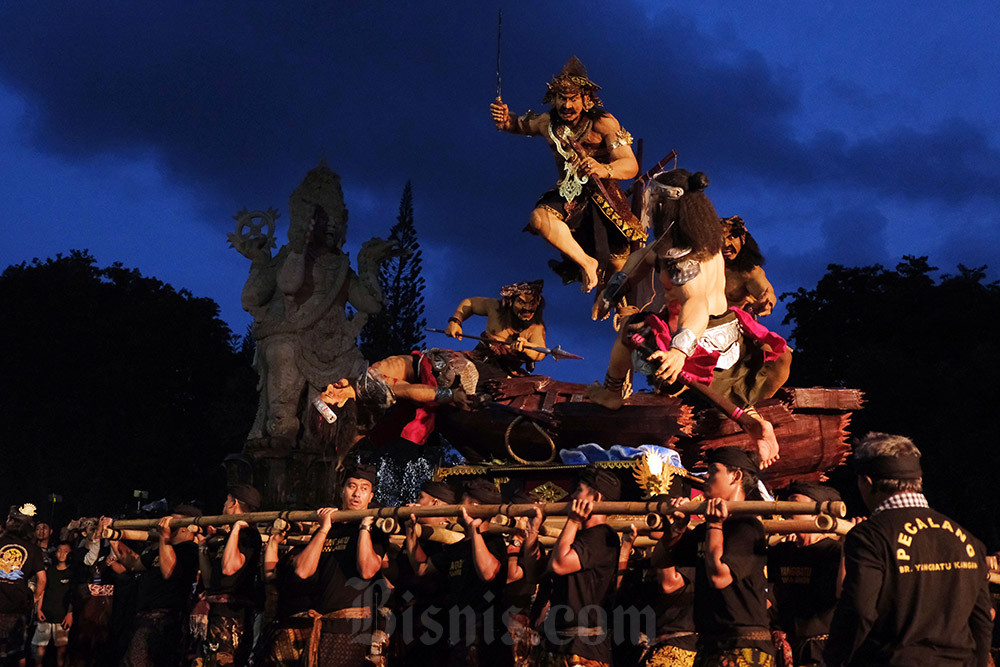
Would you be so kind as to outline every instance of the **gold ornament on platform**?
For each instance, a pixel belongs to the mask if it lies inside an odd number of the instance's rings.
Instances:
[[[636,461],[633,475],[645,498],[668,493],[673,476],[672,466],[668,465],[656,451],[649,451]]]

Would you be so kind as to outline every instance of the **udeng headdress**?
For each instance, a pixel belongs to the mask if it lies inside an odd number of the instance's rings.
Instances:
[[[515,283],[510,285],[504,286],[500,289],[500,296],[505,299],[510,299],[523,294],[527,294],[533,297],[537,297],[541,296],[543,285],[543,280],[535,280],[537,281]]]
[[[560,92],[570,93],[577,92],[589,92],[594,105],[600,107],[602,103],[595,93],[602,88],[589,79],[585,67],[577,57],[573,55],[562,69],[547,85],[547,91],[543,99],[543,104],[548,104],[554,101],[556,94]]]

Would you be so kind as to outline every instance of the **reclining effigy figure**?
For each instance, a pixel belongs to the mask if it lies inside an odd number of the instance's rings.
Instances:
[[[475,349],[467,352],[435,347],[405,355],[395,355],[375,362],[355,378],[343,378],[329,385],[320,397],[326,404],[342,407],[350,400],[356,400],[359,432],[368,431],[399,399],[416,406],[416,417],[403,428],[401,436],[419,444],[426,442],[434,425],[433,412],[437,405],[451,405],[465,410],[478,401],[477,390],[480,380],[529,374],[536,362],[547,355],[534,350],[545,345],[545,327],[543,319],[542,281],[516,283],[501,288],[501,299],[474,297],[463,300],[449,321],[447,335],[461,339],[462,323],[475,314],[487,317],[486,329]]]

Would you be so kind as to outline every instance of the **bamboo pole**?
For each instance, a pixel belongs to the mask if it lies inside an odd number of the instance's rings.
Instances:
[[[837,526],[835,517],[821,514],[810,519],[780,520],[763,519],[762,522],[767,533],[783,535],[799,533],[834,533]]]
[[[411,515],[418,517],[458,517],[463,507],[472,518],[490,519],[496,516],[513,517],[534,515],[537,506],[548,516],[565,516],[571,512],[571,502],[541,504],[455,505],[386,507],[361,510],[338,510],[333,515],[333,522],[347,522],[358,521],[367,517],[390,517],[403,521]],[[841,502],[735,501],[727,504],[731,515],[771,515],[828,514],[838,517],[846,516],[846,505]],[[314,522],[319,520],[316,511],[270,511],[240,514],[194,517],[173,517],[171,525],[221,526],[243,521],[250,523],[272,523],[276,520]],[[690,501],[675,508],[667,501],[650,501],[628,502],[594,502],[592,513],[603,515],[636,515],[657,514],[668,516],[676,511],[686,514],[703,514],[707,505],[707,501]],[[139,519],[135,520],[117,520],[112,523],[112,529],[148,529],[156,526],[160,519]]]

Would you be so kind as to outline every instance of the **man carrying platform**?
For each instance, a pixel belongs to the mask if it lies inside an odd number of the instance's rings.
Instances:
[[[549,263],[566,283],[581,280],[583,292],[590,292],[623,266],[634,243],[644,243],[648,234],[633,214],[617,180],[634,178],[638,172],[638,164],[631,149],[632,137],[603,106],[596,94],[600,87],[589,79],[582,63],[574,56],[548,84],[542,104],[552,104],[548,113],[536,114],[530,111],[521,116],[514,116],[499,97],[491,106],[491,115],[498,129],[515,134],[544,137],[555,155],[559,176],[557,186],[544,194],[536,203],[526,230],[541,236],[563,254],[564,261]]]
[[[743,219],[739,215],[719,219],[723,233],[723,245],[722,252],[725,263],[726,287],[726,296],[729,306],[743,309],[755,316],[762,317],[770,314],[776,302],[775,292],[763,269],[764,258],[756,241],[749,232]]]
[[[448,606],[447,577],[440,572],[417,577],[408,553],[416,547],[404,544],[387,575],[394,588],[393,597],[396,622],[394,636],[396,652],[391,661],[394,665],[425,667],[434,663],[447,648],[446,636],[442,629],[447,627]],[[423,483],[416,505],[423,507],[455,504],[458,499],[454,488],[445,482],[431,480]],[[443,549],[442,543],[432,541],[422,534],[419,538],[413,535],[412,539],[419,540],[420,548],[429,560]],[[416,521],[423,526],[435,525],[442,526],[449,524],[446,517],[421,517]]]
[[[158,530],[159,538],[139,554],[123,548],[118,540],[110,540],[111,548],[121,564],[129,570],[139,572],[139,579],[133,631],[122,664],[127,666],[160,665],[178,665],[181,659],[181,648],[192,589],[199,570],[198,547],[188,526],[171,525],[171,519],[186,517],[199,517],[203,514],[198,508],[188,505],[178,505],[173,508],[170,515],[161,519]]]
[[[676,169],[656,175],[647,188],[644,209],[659,242],[633,254],[622,273],[632,284],[655,267],[665,293],[663,311],[659,314],[640,312],[627,319],[613,347],[603,388],[596,386],[587,394],[592,401],[612,409],[621,408],[625,395],[624,382],[633,365],[634,334],[638,328],[649,327],[659,348],[645,359],[636,352],[641,369],[654,383],[668,385],[681,378],[710,385],[713,391],[734,402],[740,413],[752,417],[761,427],[754,435],[765,468],[778,458],[778,446],[771,425],[758,415],[752,405],[771,396],[786,382],[792,354],[784,339],[761,326],[745,311],[728,306],[721,231],[714,207],[704,192],[709,182],[704,173]]]
[[[764,574],[766,559],[766,536],[762,523],[755,517],[729,516],[727,502],[742,501],[757,488],[758,465],[756,455],[740,448],[728,446],[710,450],[706,456],[708,471],[704,494],[708,501],[704,523],[689,530],[689,517],[679,512],[672,517],[670,533],[654,549],[652,567],[693,567],[695,574],[694,601],[694,622],[698,635],[695,667],[728,667],[732,665],[771,667],[775,664],[766,595],[767,584]]]
[[[383,655],[383,644],[375,635],[376,628],[374,614],[375,577],[381,571],[389,539],[380,531],[373,531],[374,517],[368,517],[357,523],[334,523],[335,508],[323,508],[317,511],[320,524],[307,546],[294,560],[295,573],[299,579],[313,583],[315,587],[311,609],[308,613],[311,629],[309,637],[309,665],[342,665],[346,667],[361,667],[367,664],[370,655]],[[378,479],[376,469],[372,465],[358,464],[345,470],[340,503],[343,510],[367,510],[374,496],[373,488]]]
[[[199,656],[207,667],[248,664],[253,641],[253,625],[257,599],[257,584],[262,542],[259,532],[244,521],[238,521],[229,527],[226,539],[222,542],[209,546],[214,541],[202,540],[199,549],[199,563],[206,599],[209,604],[207,636],[199,648]],[[237,484],[229,488],[223,511],[224,516],[259,511],[262,500],[260,492],[248,484]],[[206,532],[210,536],[217,531],[210,526]]]
[[[543,280],[522,282],[502,287],[500,291],[501,298],[473,297],[464,299],[450,318],[446,332],[448,336],[462,340],[463,323],[474,315],[487,316],[486,328],[482,336],[497,342],[480,341],[472,351],[464,354],[476,365],[480,380],[525,375],[533,373],[535,363],[545,357],[544,353],[524,348],[526,346],[545,347],[545,325],[543,319],[544,300],[542,296]]]
[[[822,663],[822,654],[828,638],[830,625],[843,580],[842,543],[835,534],[802,533],[771,547],[768,554],[768,577],[772,584],[779,628],[786,634],[796,666],[806,667]],[[840,495],[835,489],[820,484],[796,481],[788,487],[786,500],[793,502],[816,502],[841,501]],[[811,518],[807,516],[791,516],[792,520]]]
[[[606,523],[606,516],[591,513],[595,502],[620,500],[621,483],[617,476],[595,466],[588,466],[582,473],[572,497],[571,513],[548,557],[548,570],[553,576],[550,611],[543,626],[551,665],[562,667],[573,665],[596,667],[611,665],[612,657],[609,629],[615,589],[620,542],[617,532]],[[537,527],[543,517],[535,516],[524,547],[527,552],[534,551],[537,538]]]
[[[992,624],[984,545],[948,517],[930,508],[922,492],[921,453],[907,437],[871,432],[854,449],[854,464],[862,500],[872,511],[870,517],[848,532],[844,545],[846,573],[841,597],[835,612],[824,657],[828,667],[847,665],[986,665],[989,659]]]
[[[413,515],[406,524],[406,546],[413,569],[419,577],[441,573],[447,580],[448,604],[448,621],[445,628],[449,644],[446,657],[439,663],[451,666],[468,665],[472,667],[491,665],[509,665],[511,661],[510,645],[502,640],[506,629],[502,621],[502,597],[507,578],[507,562],[506,545],[502,536],[485,532],[489,525],[489,520],[471,518],[463,507],[460,518],[466,536],[461,541],[447,545],[431,557],[424,552],[417,538],[418,522]],[[461,500],[461,504],[501,504],[502,496],[494,483],[483,478],[476,478],[466,483]]]

